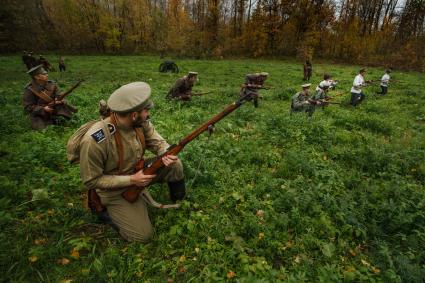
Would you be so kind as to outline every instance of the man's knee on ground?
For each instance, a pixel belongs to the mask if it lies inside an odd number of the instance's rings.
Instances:
[[[120,229],[120,233],[122,237],[126,240],[130,242],[140,242],[144,243],[149,242],[153,235],[153,229],[151,224],[147,225],[141,225],[130,230],[126,229]]]

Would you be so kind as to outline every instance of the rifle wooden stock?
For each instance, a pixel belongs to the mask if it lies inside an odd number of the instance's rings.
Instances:
[[[253,99],[252,94],[247,94],[239,99],[239,100],[226,107],[224,110],[213,117],[181,140],[180,140],[178,144],[171,145],[166,152],[157,157],[155,160],[148,164],[144,164],[142,168],[135,168],[140,170],[144,167],[143,173],[149,175],[155,174],[158,170],[164,166],[164,164],[162,161],[162,157],[169,155],[176,155],[183,150],[184,147],[193,140],[197,138],[201,134],[209,129],[209,127],[213,125],[238,108],[245,102],[249,100]],[[122,193],[122,197],[126,200],[131,203],[135,202],[138,198],[140,193],[146,188],[144,187],[140,186],[129,186],[127,190]]]

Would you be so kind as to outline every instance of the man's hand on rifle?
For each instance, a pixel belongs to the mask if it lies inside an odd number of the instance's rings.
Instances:
[[[157,175],[147,175],[143,174],[143,170],[141,170],[132,175],[130,175],[130,182],[134,185],[141,187],[145,187],[145,186],[149,185],[156,176]]]
[[[166,167],[170,166],[171,165],[177,161],[178,159],[178,157],[174,155],[167,155],[163,157],[162,156],[162,161]]]

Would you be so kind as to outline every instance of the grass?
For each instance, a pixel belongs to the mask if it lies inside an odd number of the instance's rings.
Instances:
[[[18,56],[0,57],[0,132],[0,185],[0,260],[1,282],[57,282],[69,280],[76,282],[130,282],[137,281],[160,282],[199,282],[210,281],[266,282],[275,281],[300,282],[422,282],[425,277],[425,164],[425,92],[421,89],[425,74],[393,72],[393,77],[402,82],[390,86],[387,97],[375,97],[378,85],[366,89],[367,100],[355,109],[348,106],[350,85],[360,66],[315,64],[312,82],[317,85],[325,71],[342,80],[336,92],[345,91],[345,96],[336,99],[344,104],[316,111],[311,120],[303,114],[289,115],[290,98],[302,85],[302,65],[289,61],[261,60],[176,60],[183,74],[192,69],[199,72],[199,82],[194,89],[198,91],[213,91],[208,95],[194,98],[190,103],[171,103],[164,99],[169,88],[180,75],[158,73],[161,60],[155,57],[123,56],[67,56],[67,73],[51,72],[50,76],[64,91],[82,77],[86,81],[67,99],[81,110],[70,122],[38,132],[31,131],[21,103],[23,87],[29,79]],[[271,74],[267,84],[274,86],[271,90],[263,91],[259,109],[246,104],[217,124],[215,133],[210,137],[205,134],[187,146],[180,156],[184,164],[189,187],[187,199],[180,210],[149,210],[156,231],[153,239],[149,244],[127,243],[110,227],[99,225],[82,206],[81,195],[84,189],[79,177],[79,168],[66,161],[65,146],[68,138],[81,124],[97,118],[97,102],[108,97],[119,86],[134,81],[147,81],[152,87],[155,106],[151,116],[159,133],[171,143],[176,142],[236,99],[245,74],[264,70]],[[150,190],[157,200],[168,202],[167,189],[162,185],[153,185]],[[379,79],[384,70],[371,68],[366,78]],[[257,216],[258,209],[264,211],[264,217]]]

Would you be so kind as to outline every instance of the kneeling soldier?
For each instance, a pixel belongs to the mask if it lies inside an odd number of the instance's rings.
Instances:
[[[39,130],[56,123],[56,119],[60,116],[70,119],[73,113],[77,111],[77,109],[71,106],[66,104],[66,100],[60,99],[60,91],[56,83],[48,79],[48,73],[40,64],[26,72],[32,77],[32,81],[25,87],[23,100],[24,108],[30,117],[31,125],[34,130]]]
[[[96,123],[86,132],[81,141],[80,158],[81,177],[85,185],[90,189],[96,190],[102,204],[106,208],[107,212],[123,238],[129,241],[137,241],[146,242],[151,238],[153,230],[148,214],[147,205],[144,199],[140,197],[133,203],[128,202],[120,195],[130,186],[145,186],[155,182],[168,182],[171,198],[174,202],[183,199],[185,195],[185,183],[182,163],[177,156],[169,155],[161,158],[165,166],[155,175],[145,175],[142,170],[135,172],[136,163],[143,158],[145,148],[159,156],[170,146],[157,132],[149,119],[150,110],[153,106],[150,86],[143,82],[135,82],[123,86],[114,91],[108,100],[107,104],[111,112],[110,116]]]
[[[310,88],[311,84],[309,83],[307,84],[303,84],[302,87],[302,91],[297,93],[292,97],[291,106],[291,112],[304,112],[308,113],[309,116],[312,116],[315,110],[315,105],[320,105],[320,102],[316,103],[311,102],[310,97]]]
[[[167,98],[173,98],[181,100],[187,101],[191,100],[192,92],[193,85],[194,85],[198,78],[198,73],[196,72],[189,72],[188,75],[178,79],[170,90],[167,95]]]

